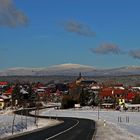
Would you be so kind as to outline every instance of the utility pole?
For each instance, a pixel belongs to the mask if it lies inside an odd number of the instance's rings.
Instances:
[[[100,98],[99,94],[101,94],[102,89],[101,85],[98,91],[98,121],[100,118],[100,111],[99,113],[100,107]]]
[[[12,136],[14,132],[14,128],[15,122],[16,114],[14,111],[14,115],[12,125]],[[15,100],[15,112],[17,110],[17,107],[16,107],[18,103],[18,102],[19,101]]]
[[[36,93],[36,97],[35,101],[36,103],[35,116],[35,123],[38,128],[38,121],[39,109],[39,97],[38,93]]]
[[[12,136],[14,132],[14,127],[16,115],[16,113],[14,113],[14,116],[12,124]]]
[[[99,99],[100,101],[99,96],[99,95],[101,88],[98,93],[98,121],[99,119],[99,114],[100,116],[99,111],[99,103],[100,105]]]
[[[25,99],[25,103],[26,113],[26,130],[27,128],[27,113],[28,115],[27,106],[27,101]]]

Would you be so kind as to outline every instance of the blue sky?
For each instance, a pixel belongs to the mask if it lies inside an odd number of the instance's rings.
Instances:
[[[0,0],[0,69],[5,69],[13,67],[45,67],[58,64],[69,63],[73,63],[93,66],[97,68],[111,68],[132,65],[140,66],[140,15],[139,0],[23,0]]]

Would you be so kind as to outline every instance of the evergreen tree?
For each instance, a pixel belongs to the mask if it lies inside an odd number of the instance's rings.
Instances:
[[[140,104],[140,95],[136,95],[134,99],[132,100],[132,104]]]
[[[19,104],[20,98],[21,100],[20,88],[19,84],[16,84],[13,91],[12,96],[12,104],[15,105],[15,101],[17,100]]]

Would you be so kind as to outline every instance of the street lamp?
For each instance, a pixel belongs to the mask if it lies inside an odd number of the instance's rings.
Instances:
[[[98,91],[98,121],[99,119],[100,114],[99,111],[100,103],[100,99],[99,95],[101,91],[101,86],[100,89]]]
[[[101,94],[103,87],[103,85],[99,85],[97,92],[98,90],[98,121],[100,118],[100,112],[99,112],[101,105],[102,100],[101,100],[99,95]]]
[[[100,101],[99,92],[98,95],[98,120],[100,119],[99,115],[100,117],[100,111],[99,113],[100,107]]]

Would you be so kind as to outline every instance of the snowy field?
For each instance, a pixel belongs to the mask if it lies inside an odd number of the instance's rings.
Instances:
[[[140,140],[140,112],[126,112],[114,111],[100,110],[99,113],[99,117],[100,119],[98,121],[98,110],[87,107],[80,109],[58,110],[52,109],[42,111],[40,115],[55,116],[66,117],[70,117],[85,118],[92,119],[96,121],[97,121],[97,127],[98,127],[96,139],[101,140]]]
[[[18,115],[15,115],[14,127],[12,128],[14,117],[14,115],[11,110],[8,110],[4,111],[0,111],[0,139],[5,137],[10,136],[21,133],[34,130],[38,128],[47,127],[55,125],[59,123],[57,120],[42,119],[38,119],[37,123],[35,123],[35,118],[31,117],[22,116]],[[13,129],[13,133],[12,131]]]

